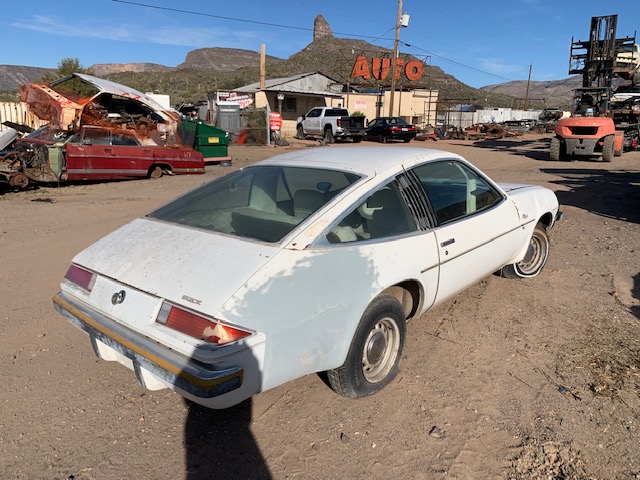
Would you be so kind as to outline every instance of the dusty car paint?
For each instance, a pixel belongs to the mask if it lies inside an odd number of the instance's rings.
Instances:
[[[343,364],[363,312],[382,292],[398,298],[409,320],[505,265],[519,261],[525,254],[533,228],[541,218],[551,227],[559,208],[554,194],[546,188],[508,185],[503,188],[483,177],[498,194],[493,207],[443,225],[423,225],[407,233],[351,242],[329,243],[327,235],[354,207],[391,180],[418,165],[445,160],[471,166],[458,155],[422,149],[366,148],[334,148],[288,153],[262,162],[256,166],[292,166],[319,167],[355,172],[362,178],[307,218],[278,242],[267,242],[176,225],[148,217],[134,220],[77,255],[72,262],[98,274],[91,293],[64,279],[54,305],[77,326],[92,334],[83,318],[98,319],[105,315],[128,333],[127,342],[139,350],[134,356],[91,335],[101,358],[118,361],[134,370],[143,385],[172,388],[182,395],[211,408],[226,408],[254,394],[307,374],[334,369]],[[137,338],[149,338],[166,356],[177,355],[188,365],[193,359],[213,370],[241,367],[243,382],[237,388],[206,398],[154,371],[158,363],[145,364],[156,353],[147,351]],[[164,301],[249,331],[252,335],[227,345],[213,346],[165,327],[154,321]],[[163,239],[153,251],[146,248],[147,238]],[[86,307],[72,310],[75,299]],[[119,291],[126,299],[119,303]]]

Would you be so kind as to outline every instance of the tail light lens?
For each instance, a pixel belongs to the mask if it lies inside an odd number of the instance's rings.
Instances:
[[[339,128],[341,125],[341,120],[339,117],[336,121],[336,124]]]
[[[157,323],[161,324],[199,340],[213,344],[221,345],[235,341],[251,335],[252,333],[220,323],[214,321],[210,319],[164,302],[156,319]]]
[[[91,292],[95,282],[96,276],[94,273],[80,267],[76,265],[71,265],[66,273],[64,278],[70,282],[87,291],[87,292]]]

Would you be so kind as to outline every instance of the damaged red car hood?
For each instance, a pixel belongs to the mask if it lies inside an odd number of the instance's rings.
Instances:
[[[145,110],[158,116],[161,123],[165,123],[169,126],[175,126],[179,121],[179,116],[176,112],[166,109],[149,96],[135,89],[104,79],[81,73],[74,73],[47,84],[30,83],[22,85],[20,89],[20,97],[39,118],[49,121],[52,126],[61,130],[74,130],[80,127],[82,113],[88,105],[95,103],[99,104],[98,97],[106,95],[138,103],[143,106]],[[88,96],[69,94],[57,87],[75,78],[92,87],[98,92]]]

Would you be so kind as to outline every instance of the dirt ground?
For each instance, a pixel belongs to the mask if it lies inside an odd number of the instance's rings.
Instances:
[[[208,166],[205,176],[184,176],[9,192],[0,189],[0,279],[5,293],[0,301],[0,403],[0,477],[10,479],[198,479],[265,478],[282,479],[583,478],[616,479],[640,478],[640,152],[628,153],[608,164],[596,161],[546,162],[549,137],[530,135],[514,139],[478,142],[450,141],[410,143],[417,148],[438,148],[462,154],[496,180],[541,184],[556,191],[566,218],[552,230],[551,260],[538,278],[517,281],[493,276],[408,324],[406,347],[397,379],[378,395],[353,401],[335,395],[319,375],[311,375],[261,394],[234,408],[214,412],[187,403],[172,391],[148,392],[139,387],[132,372],[119,365],[95,359],[88,338],[53,310],[51,299],[74,254],[114,229],[191,188],[253,161],[296,148],[316,148],[317,142],[297,142],[288,147],[232,147],[233,167]]]

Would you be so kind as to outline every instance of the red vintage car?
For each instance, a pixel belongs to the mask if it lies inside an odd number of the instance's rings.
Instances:
[[[62,131],[46,126],[17,141],[13,149],[0,158],[0,178],[8,181],[11,185],[24,188],[31,183],[121,179],[139,177],[158,178],[164,173],[177,174],[202,174],[205,170],[205,163],[202,154],[191,148],[179,146],[159,146],[149,139],[142,138],[133,130],[111,127],[85,126],[76,132]]]

